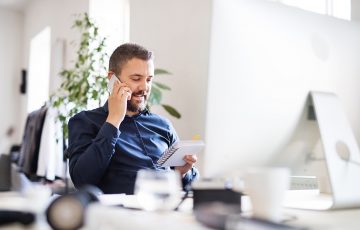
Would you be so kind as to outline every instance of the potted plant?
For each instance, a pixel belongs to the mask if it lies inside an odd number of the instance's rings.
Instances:
[[[101,106],[107,100],[107,80],[106,76],[107,70],[105,61],[108,56],[105,51],[106,39],[99,36],[99,29],[86,12],[77,18],[74,23],[73,28],[79,30],[81,34],[79,46],[76,53],[77,55],[72,68],[62,70],[60,73],[62,80],[60,87],[55,94],[51,95],[50,100],[52,106],[59,110],[58,118],[62,125],[65,140],[68,135],[67,123],[72,116],[83,110],[88,109],[93,105]],[[167,85],[154,81],[152,86],[152,90],[148,100],[148,109],[156,105],[160,105],[171,115],[177,118],[181,117],[180,113],[170,105],[162,104],[162,93],[166,90],[172,90]],[[155,75],[170,75],[171,73],[163,69],[155,69]]]

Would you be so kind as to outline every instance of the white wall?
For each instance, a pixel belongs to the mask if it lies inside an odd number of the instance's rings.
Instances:
[[[58,74],[63,66],[67,68],[71,66],[71,61],[74,60],[76,47],[70,43],[74,41],[78,41],[79,36],[79,32],[71,28],[75,19],[76,19],[75,15],[84,12],[88,12],[89,8],[89,0],[63,0],[59,1],[55,0],[31,0],[24,11],[24,38],[23,42],[24,46],[23,66],[28,69],[29,60],[29,51],[31,39],[35,36],[47,26],[51,27],[51,56],[50,79],[49,92],[52,93],[59,86],[61,81]],[[21,123],[24,126],[27,114],[26,109],[26,97],[22,102]]]
[[[170,86],[173,90],[165,93],[163,103],[172,105],[182,114],[182,118],[179,120],[170,116],[160,107],[154,107],[153,112],[166,116],[172,121],[181,139],[190,139],[196,134],[200,134],[204,138],[206,101],[208,70],[209,40],[211,15],[211,1],[205,0],[191,1],[193,0],[185,0],[181,1],[175,0],[130,0],[130,41],[138,43],[155,52],[155,66],[172,72],[173,76],[161,76],[156,79]]]
[[[23,28],[23,16],[20,12],[3,8],[0,8],[0,84],[0,94],[1,108],[2,112],[0,114],[0,153],[9,151],[10,144],[20,138],[20,131],[21,127],[18,125],[19,115],[19,104],[20,98],[19,87],[21,75],[21,64]],[[6,139],[5,133],[10,126],[15,127],[15,133],[11,139]]]

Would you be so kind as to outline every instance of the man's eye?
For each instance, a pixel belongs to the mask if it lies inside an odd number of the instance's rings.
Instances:
[[[147,81],[147,82],[151,82],[152,80],[152,78],[148,78]]]
[[[131,80],[135,81],[139,81],[141,79],[139,78],[134,78]]]

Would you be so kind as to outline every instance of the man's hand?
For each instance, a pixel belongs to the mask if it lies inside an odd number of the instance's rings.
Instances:
[[[181,176],[184,177],[187,172],[193,167],[197,160],[197,156],[195,155],[185,155],[184,160],[187,163],[183,166],[176,166],[175,169],[180,172]]]
[[[126,84],[118,82],[117,80],[114,84],[113,90],[108,99],[108,107],[109,113],[106,121],[111,124],[118,128],[119,128],[120,124],[123,120],[125,116],[127,109],[127,100],[131,100],[131,91],[129,87],[128,88]]]

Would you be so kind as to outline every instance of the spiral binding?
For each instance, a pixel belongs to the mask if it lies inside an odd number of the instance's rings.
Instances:
[[[180,148],[173,145],[171,147],[164,151],[164,152],[160,158],[157,162],[158,165],[163,165],[176,151]]]

